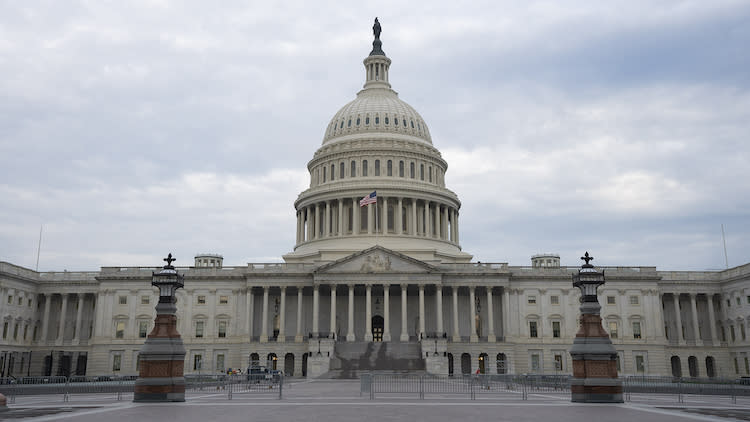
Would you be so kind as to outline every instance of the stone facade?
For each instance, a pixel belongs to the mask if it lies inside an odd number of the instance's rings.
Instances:
[[[356,98],[336,113],[326,129],[322,144],[309,163],[310,185],[294,202],[297,219],[295,249],[284,256],[285,263],[225,266],[220,255],[201,254],[193,267],[178,267],[185,276],[185,289],[177,291],[177,325],[186,349],[184,373],[219,372],[260,361],[295,376],[322,374],[340,363],[346,344],[381,342],[416,346],[399,349],[414,354],[429,373],[572,373],[569,350],[578,328],[578,290],[571,286],[571,276],[579,267],[564,267],[555,253],[535,256],[530,266],[472,262],[460,243],[460,200],[444,183],[448,165],[434,146],[426,121],[391,89],[389,78],[391,62],[378,47],[365,60],[365,85]],[[153,267],[104,267],[94,272],[38,272],[0,261],[0,376],[55,374],[137,374],[139,351],[153,325],[158,294],[150,284]],[[619,356],[615,364],[620,374],[727,376],[750,375],[748,325],[750,306],[750,264],[722,271],[662,272],[653,267],[606,267],[607,284],[599,290],[602,321]],[[361,207],[357,201],[376,190],[378,202]]]

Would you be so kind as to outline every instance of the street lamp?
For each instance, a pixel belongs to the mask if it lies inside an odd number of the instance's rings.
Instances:
[[[176,303],[176,299],[175,294],[177,289],[184,287],[184,275],[178,274],[172,263],[175,259],[170,252],[167,257],[163,259],[168,263],[158,272],[152,272],[152,282],[151,284],[159,289],[159,303]]]

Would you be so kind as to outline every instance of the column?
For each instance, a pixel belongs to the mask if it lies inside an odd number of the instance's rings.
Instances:
[[[471,328],[470,339],[471,342],[478,342],[478,337],[476,331],[476,315],[475,292],[475,286],[471,285],[469,288],[470,312],[470,324]]]
[[[332,338],[336,339],[336,291],[336,285],[332,283],[331,287],[330,300],[330,331]]]
[[[374,229],[374,206],[376,206],[376,204],[368,204],[367,207],[367,232],[368,234],[372,234]]]
[[[458,309],[458,286],[452,286],[453,306],[453,341],[457,342],[461,341],[459,326]]]
[[[344,204],[343,199],[338,199],[338,225],[337,223],[338,231],[338,236],[343,236],[344,232],[344,212],[343,214]]]
[[[383,286],[384,292],[383,302],[384,306],[384,324],[383,341],[387,342],[391,341],[390,326],[390,313],[389,296],[390,296],[389,292],[390,286],[388,283]]]
[[[441,226],[442,230],[442,234],[441,238],[445,240],[450,240],[449,224],[448,221],[449,207],[446,206],[442,213],[442,222]]]
[[[330,225],[331,227],[330,221],[331,223],[331,206],[330,201],[325,201],[325,220],[323,226],[323,237],[328,237],[331,235],[332,231]]]
[[[401,235],[402,233],[402,228],[403,224],[402,217],[402,198],[398,198],[397,212],[394,213],[394,224],[396,225],[395,230],[396,234]]]
[[[61,309],[58,330],[58,334],[56,340],[56,344],[62,344],[64,338],[65,322],[67,310],[68,294],[62,293],[62,305]]]
[[[443,317],[442,292],[442,285],[437,284],[436,287],[436,307],[437,313],[436,311],[437,319],[436,323],[437,331],[437,336],[439,337],[443,335],[444,331]]]
[[[355,341],[354,324],[354,285],[350,284],[348,287],[348,318],[347,337],[347,341],[351,342]]]
[[[676,318],[676,327],[677,335],[676,339],[677,339],[679,343],[683,343],[684,339],[682,333],[682,324],[680,312],[679,301],[679,293],[673,293],[674,303],[674,307]]]
[[[711,337],[712,341],[712,345],[715,346],[719,344],[716,331],[716,324],[714,307],[713,302],[713,294],[706,294],[708,303],[708,308],[710,328]]]
[[[269,290],[269,286],[264,286],[263,289],[262,319],[262,325],[261,329],[260,342],[264,343],[268,341],[268,308]]]
[[[458,244],[459,242],[459,213],[457,209],[455,211],[455,238],[454,242]]]
[[[690,296],[692,316],[694,336],[695,338],[695,344],[698,346],[702,345],[702,341],[700,336],[700,332],[698,323],[698,319],[696,299],[696,294],[691,292]]]
[[[509,292],[507,288],[503,287],[502,306],[502,332],[503,340],[507,341],[510,330],[510,326],[509,324],[510,320],[509,315],[509,305],[510,301],[509,296]],[[568,303],[564,300],[562,303],[565,305]],[[564,291],[564,298],[566,294],[567,296],[567,291]],[[564,321],[568,321],[567,317]]]
[[[297,290],[297,317],[295,342],[303,342],[302,323],[302,315],[303,293],[303,287],[298,285]]]
[[[314,239],[313,235],[314,233],[313,220],[313,208],[312,206],[308,206],[307,208],[306,206],[307,224],[307,235],[306,240],[309,241]]]
[[[433,236],[438,239],[441,238],[441,230],[440,205],[439,203],[435,203],[434,214],[434,231]]]
[[[73,340],[73,344],[76,345],[80,343],[81,336],[82,314],[84,302],[84,297],[85,297],[83,293],[79,293],[78,296],[77,317],[76,318],[75,331]]]
[[[373,338],[372,333],[372,317],[371,296],[371,292],[372,286],[367,284],[366,289],[366,320],[366,324],[365,341],[372,341]]]
[[[418,235],[417,218],[417,202],[415,198],[412,198],[411,201],[412,207],[411,208],[412,219],[411,232],[410,234],[414,236]]]
[[[320,213],[320,206],[317,202],[314,206],[314,214],[315,212],[314,221],[314,234],[313,239],[317,239],[321,237]]]
[[[383,203],[381,219],[381,225],[380,229],[382,234],[386,234],[387,233],[388,211],[388,199],[387,197],[383,197]]]
[[[488,342],[495,342],[496,340],[494,331],[493,298],[492,291],[492,287],[488,286],[486,287],[487,293],[487,308],[488,330]]]
[[[313,325],[312,329],[313,337],[317,338],[319,334],[319,285],[315,285],[313,289],[313,308],[312,325]]]
[[[424,227],[424,231],[423,235],[426,237],[429,237],[431,233],[431,228],[429,222],[429,203],[428,201],[424,201],[424,210],[423,217]]]
[[[285,316],[286,286],[281,286],[280,289],[279,319],[279,331],[277,339],[277,342],[285,342],[286,337],[285,336]]]
[[[41,341],[45,343],[48,339],[48,333],[49,321],[50,309],[52,298],[52,294],[45,294],[45,304],[43,317],[42,322],[42,334]],[[102,307],[98,308],[101,309]]]
[[[355,235],[359,234],[360,230],[360,211],[358,201],[355,197],[352,202],[352,217],[353,221],[352,234]]]
[[[418,338],[420,341],[423,337],[425,332],[425,314],[424,291],[424,285],[420,283],[419,288],[419,333]]]
[[[401,284],[401,330],[400,341],[405,342],[409,340],[407,328],[407,284]]]
[[[248,331],[248,335],[249,339],[252,339],[254,332],[253,328],[254,320],[253,316],[254,312],[254,295],[252,289],[252,287],[248,287],[246,294],[247,300],[246,307],[247,315]]]

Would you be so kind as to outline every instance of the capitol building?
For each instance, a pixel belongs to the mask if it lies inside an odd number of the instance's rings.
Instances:
[[[295,200],[296,226],[277,229],[296,231],[296,243],[281,263],[225,266],[221,254],[198,254],[193,265],[176,268],[185,275],[185,288],[178,291],[178,329],[186,345],[185,373],[214,373],[247,367],[254,361],[283,371],[288,375],[312,377],[355,377],[359,372],[372,370],[409,371],[458,375],[468,373],[572,373],[569,351],[578,328],[580,293],[570,278],[580,267],[562,267],[557,253],[535,255],[522,265],[473,261],[460,242],[461,201],[444,181],[449,166],[433,143],[426,120],[390,86],[391,60],[383,50],[377,21],[372,49],[364,61],[364,85],[353,100],[336,112],[325,128],[322,144],[308,163],[310,184]],[[0,376],[136,374],[139,366],[138,353],[153,325],[157,292],[150,281],[160,259],[156,256],[150,267],[105,267],[93,272],[39,272],[0,261]],[[618,372],[623,375],[671,375],[687,377],[736,377],[749,375],[750,264],[721,271],[660,271],[655,267],[605,267],[606,284],[599,289],[602,321],[618,353]]]

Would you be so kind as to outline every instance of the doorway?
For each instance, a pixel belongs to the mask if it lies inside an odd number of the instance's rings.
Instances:
[[[294,374],[294,363],[295,358],[293,353],[288,353],[285,355],[284,368],[284,374],[287,376],[293,376]]]
[[[379,315],[375,315],[372,319],[373,342],[382,342],[383,340],[384,322],[384,318]]]
[[[470,354],[466,353],[461,354],[461,373],[464,374],[471,374],[471,358]]]

